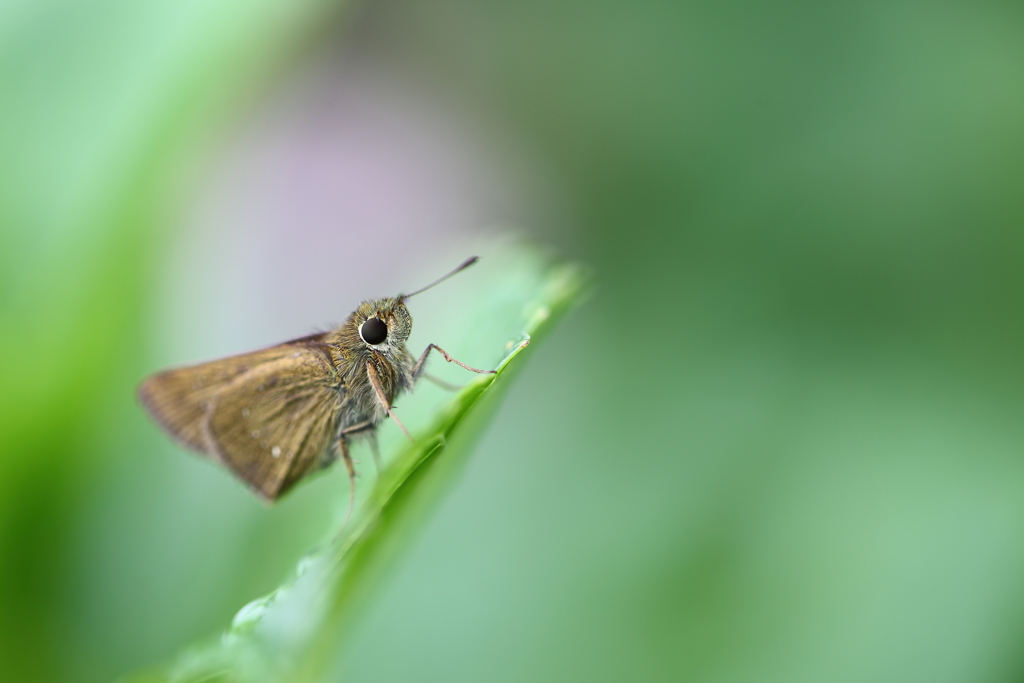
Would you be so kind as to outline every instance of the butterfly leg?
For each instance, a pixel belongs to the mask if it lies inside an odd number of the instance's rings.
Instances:
[[[377,438],[376,432],[371,432],[368,439],[377,474],[379,478],[382,468],[380,453]]]
[[[454,363],[468,370],[482,374],[495,374],[496,370],[482,370],[471,367],[451,357],[448,353],[438,346],[434,344],[430,344],[421,355],[413,368],[412,373],[414,378],[420,376],[423,371],[423,367],[429,353],[433,349],[437,350],[449,362]]]
[[[345,428],[339,432],[339,437],[364,431],[371,429],[375,426],[373,422],[369,420],[367,420]]]
[[[382,386],[376,369],[371,361],[367,361],[366,367],[368,377],[378,399],[380,405],[395,422],[410,440],[414,442],[414,439],[393,411],[394,406],[392,406],[386,395]]]
[[[449,383],[429,373],[423,372],[420,375],[425,379],[445,390],[452,391],[456,391],[462,388],[461,386]]]
[[[339,434],[340,438],[346,435],[370,431],[368,437],[377,473],[379,474],[381,470],[381,466],[380,455],[376,436],[375,423],[368,420],[343,429]]]
[[[340,453],[349,475],[350,491],[349,503],[345,519],[342,526],[343,529],[347,524],[352,515],[354,503],[356,482],[355,483],[356,474],[353,462],[349,451],[347,438],[343,435],[338,439]]]

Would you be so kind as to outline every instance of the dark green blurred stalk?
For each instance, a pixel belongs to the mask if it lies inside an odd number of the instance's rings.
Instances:
[[[95,3],[17,3],[6,8],[0,21],[0,219],[0,355],[5,359],[0,406],[0,582],[7,587],[0,601],[0,670],[8,681],[58,680],[76,669],[65,657],[69,633],[62,606],[70,597],[69,546],[75,541],[74,507],[93,480],[105,454],[85,453],[85,445],[124,400],[120,390],[141,375],[140,323],[167,220],[169,201],[201,145],[229,111],[252,94],[287,56],[294,41],[331,7],[324,2],[189,2],[139,3],[110,1]]]

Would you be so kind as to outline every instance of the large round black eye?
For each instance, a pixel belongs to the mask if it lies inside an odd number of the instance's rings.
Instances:
[[[375,317],[367,319],[360,327],[359,332],[361,337],[366,343],[374,345],[382,343],[387,338],[387,325],[382,321]]]

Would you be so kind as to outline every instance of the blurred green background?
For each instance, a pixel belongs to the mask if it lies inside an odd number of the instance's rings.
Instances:
[[[338,680],[1000,681],[1024,678],[1024,317],[1024,6],[1007,2],[716,3],[316,1],[21,2],[0,5],[0,676],[5,681],[104,681],[172,657],[184,645],[222,630],[240,606],[275,586],[337,522],[345,482],[337,471],[313,481],[274,508],[263,508],[227,476],[167,442],[133,402],[134,386],[148,371],[286,340],[344,318],[359,299],[419,286],[511,224],[595,270],[597,291],[531,358],[457,488],[398,567],[350,642],[339,644]],[[420,340],[444,343],[424,314]]]

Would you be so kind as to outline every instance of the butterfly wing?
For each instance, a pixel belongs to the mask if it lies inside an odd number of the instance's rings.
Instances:
[[[330,362],[314,345],[326,335],[316,334],[272,347],[193,366],[171,370],[155,375],[143,383],[138,392],[142,404],[167,432],[185,445],[224,464],[266,499],[275,499],[318,463],[331,433],[338,399],[336,374]],[[261,438],[251,437],[254,430],[260,430]],[[275,457],[274,445],[280,449]],[[267,440],[267,449],[260,447]]]
[[[320,467],[335,432],[340,403],[337,374],[327,357],[315,349],[295,348],[288,356],[265,363],[238,377],[221,391],[213,405],[204,429],[207,442],[220,460],[257,493],[267,500],[275,500],[305,475]]]
[[[173,369],[160,373],[146,380],[139,388],[138,395],[144,407],[167,432],[188,447],[211,456],[217,456],[207,441],[204,427],[208,413],[219,394],[233,381],[265,363],[272,362],[286,356],[295,350],[284,345],[273,347],[188,367]]]

